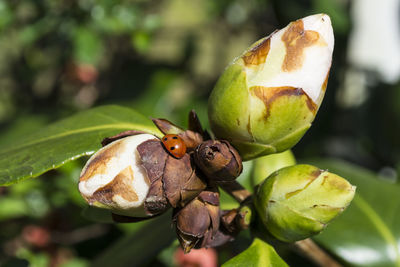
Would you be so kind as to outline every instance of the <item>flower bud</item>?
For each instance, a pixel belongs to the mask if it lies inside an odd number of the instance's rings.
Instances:
[[[294,156],[290,149],[286,151],[257,158],[253,160],[253,166],[251,178],[251,185],[254,187],[264,181],[266,177],[267,177],[274,172],[284,167],[295,165],[296,161]]]
[[[206,188],[206,183],[202,173],[196,168],[191,156],[187,152],[179,159],[171,155],[163,146],[161,141],[155,136],[134,131],[127,131],[103,140],[104,147],[91,157],[82,171],[79,184],[79,189],[82,195],[90,205],[108,209],[114,213],[113,217],[115,221],[122,222],[143,220],[143,218],[159,215],[172,206],[173,208],[182,207]]]
[[[346,180],[336,175],[309,165],[296,165],[281,169],[271,175],[260,185],[254,201],[258,214],[267,230],[275,237],[282,241],[290,242],[307,238],[320,232],[349,205],[353,198],[355,193],[355,186],[353,186]]]
[[[103,147],[92,156],[86,164],[81,173],[79,184],[79,190],[84,199],[90,204],[99,207],[109,209],[116,214],[137,217],[144,217],[148,216],[144,208],[144,203],[148,193],[150,185],[150,181],[145,169],[141,165],[140,159],[137,148],[140,144],[148,140],[158,139],[154,136],[149,134],[139,134],[117,140]]]
[[[189,252],[194,247],[198,248],[203,247],[208,240],[212,240],[214,235],[217,233],[219,226],[219,193],[214,190],[212,191],[206,190],[202,192],[194,199],[185,206],[183,208],[175,210],[173,219],[178,237],[178,238],[185,253]]]
[[[243,168],[241,158],[236,149],[231,146],[228,141],[220,140],[209,140],[204,142],[196,148],[194,155],[195,160],[196,164],[203,172],[208,178],[214,181],[223,182],[227,182],[235,180],[241,173]]]
[[[333,33],[329,16],[322,14],[317,14],[292,22],[286,27],[258,41],[230,64],[220,78],[210,96],[208,110],[209,119],[212,130],[219,139],[226,139],[238,150],[244,161],[260,156],[285,151],[297,143],[310,126],[322,101],[325,91],[330,68],[334,42]]]

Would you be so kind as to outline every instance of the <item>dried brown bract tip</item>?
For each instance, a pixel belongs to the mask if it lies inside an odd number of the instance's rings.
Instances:
[[[186,146],[187,152],[189,153],[195,150],[196,147],[200,145],[203,141],[203,137],[199,133],[189,130],[187,130],[177,136],[181,137],[184,142]]]
[[[205,136],[205,132],[201,125],[201,123],[195,111],[193,110],[192,109],[189,113],[188,122],[188,130],[199,133],[200,134],[204,137]]]
[[[153,118],[152,120],[156,127],[164,134],[179,134],[183,132],[184,132],[184,130],[178,126],[169,121],[165,119],[159,118]]]
[[[142,134],[146,134],[147,133],[143,131],[131,130],[126,130],[128,131],[124,131],[116,135],[109,137],[104,138],[101,142],[101,143],[103,147],[117,140],[130,136]]]
[[[184,130],[178,126],[169,121],[165,119],[152,119],[153,122],[157,127],[160,131],[166,135],[169,134],[173,134],[177,135],[182,139],[186,146],[188,152],[192,151],[199,145],[203,142],[203,137],[202,135],[203,131],[199,121],[196,114],[192,111],[189,115],[189,130]]]
[[[249,225],[250,225],[251,221],[252,212],[250,206],[246,205],[244,205],[237,209],[227,210],[225,210],[221,212],[221,223],[227,231],[228,232],[234,235],[238,233],[242,230],[248,229]]]
[[[221,182],[227,182],[235,180],[239,176],[243,169],[242,162],[241,158],[236,149],[231,146],[228,141],[222,140],[209,140],[204,142],[196,148],[194,155],[195,161],[198,166],[208,178],[214,181]]]
[[[188,253],[193,247],[199,248],[205,246],[207,241],[213,239],[219,228],[219,193],[215,190],[210,191],[206,190],[202,192],[194,199],[181,209],[175,209],[173,218],[178,238],[185,253]]]

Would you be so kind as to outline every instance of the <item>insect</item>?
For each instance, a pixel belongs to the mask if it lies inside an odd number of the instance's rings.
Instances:
[[[162,142],[165,148],[170,154],[176,158],[181,158],[185,155],[186,151],[186,146],[183,140],[178,135],[172,134],[167,134],[162,138]]]

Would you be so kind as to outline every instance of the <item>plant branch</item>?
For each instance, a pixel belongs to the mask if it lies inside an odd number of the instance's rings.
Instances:
[[[236,181],[233,181],[229,182],[222,182],[217,184],[225,191],[230,194],[233,198],[240,203],[241,203],[248,199],[253,195],[239,183]]]
[[[320,266],[327,267],[339,267],[344,266],[338,262],[327,253],[311,239],[309,238],[304,240],[298,241],[294,243],[295,248],[303,255],[310,259],[311,261]]]

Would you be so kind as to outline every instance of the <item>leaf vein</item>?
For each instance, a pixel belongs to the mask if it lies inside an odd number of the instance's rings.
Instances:
[[[389,228],[382,219],[374,210],[360,195],[361,194],[356,194],[354,201],[357,206],[359,206],[360,210],[365,213],[365,214],[371,221],[375,226],[377,230],[388,243],[393,247],[396,257],[395,262],[396,260],[396,266],[400,266],[400,259],[399,248],[397,244],[396,240]]]
[[[71,135],[88,132],[96,131],[106,129],[133,129],[138,128],[138,125],[129,123],[123,123],[119,124],[107,124],[96,126],[83,128],[72,130],[70,130],[56,134],[52,136],[39,139],[17,146],[11,147],[8,149],[1,151],[0,154],[3,154],[10,151],[15,150],[16,150],[27,147],[44,142],[55,139],[60,138]],[[149,133],[157,135],[159,134],[150,127],[148,127],[148,129]],[[143,128],[143,126],[140,127]]]

